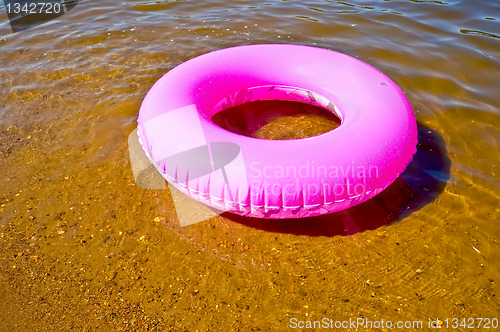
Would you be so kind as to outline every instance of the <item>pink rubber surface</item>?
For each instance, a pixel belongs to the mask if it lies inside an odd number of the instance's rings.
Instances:
[[[138,122],[138,135],[143,148],[167,181],[189,196],[205,204],[234,213],[265,218],[295,218],[335,212],[358,204],[376,195],[393,182],[407,166],[416,150],[417,132],[415,116],[408,101],[402,92],[388,77],[369,65],[349,56],[329,50],[295,45],[253,45],[225,49],[202,55],[183,63],[166,74],[150,89],[141,106]],[[212,115],[223,109],[245,102],[264,99],[280,99],[301,101],[317,105],[336,113],[342,122],[339,127],[325,134],[304,139],[274,141],[241,136],[218,127],[211,120]],[[185,171],[179,171],[180,165],[166,165],[169,157],[197,147],[205,146],[212,142],[228,142],[236,144],[241,149],[238,157],[224,167],[202,176],[190,176],[189,165]]]

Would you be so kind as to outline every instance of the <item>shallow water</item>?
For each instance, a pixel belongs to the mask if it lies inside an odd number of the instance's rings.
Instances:
[[[372,320],[422,320],[425,327],[429,319],[499,317],[500,250],[499,173],[500,115],[497,72],[500,67],[500,3],[495,1],[197,1],[81,1],[69,14],[42,26],[11,35],[4,8],[0,25],[0,205],[0,303],[7,303],[0,314],[0,325],[5,331],[44,330],[225,330],[288,330],[292,317],[302,320],[365,318]],[[386,73],[407,95],[419,123],[419,147],[414,161],[396,182],[376,198],[353,209],[327,217],[301,220],[294,223],[272,222],[224,215],[181,229],[168,191],[139,189],[134,182],[127,150],[127,136],[135,127],[140,103],[151,85],[171,68],[200,54],[227,47],[260,43],[292,43],[326,48],[352,55]]]

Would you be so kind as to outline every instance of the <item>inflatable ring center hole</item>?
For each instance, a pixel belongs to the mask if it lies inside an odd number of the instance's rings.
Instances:
[[[219,126],[234,133],[250,137],[263,139],[280,140],[300,139],[319,135],[332,130],[339,126],[341,122],[337,116],[330,112],[320,107],[300,102],[283,100],[263,100],[245,103],[231,107],[217,113],[212,117],[212,121]]]
[[[315,92],[299,87],[280,85],[266,85],[252,87],[237,91],[225,97],[217,103],[212,112],[211,120],[218,126],[231,132],[245,136],[262,139],[281,140],[287,140],[298,139],[321,135],[334,129],[342,123],[342,114],[334,104],[327,98]]]

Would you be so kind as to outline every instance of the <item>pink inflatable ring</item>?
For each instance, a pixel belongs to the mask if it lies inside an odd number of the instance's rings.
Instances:
[[[389,78],[373,67],[352,57],[329,50],[295,45],[253,45],[225,49],[198,56],[169,71],[149,91],[141,106],[138,122],[139,140],[149,158],[168,182],[190,197],[214,208],[242,215],[265,218],[298,218],[340,211],[361,203],[380,193],[400,175],[409,163],[416,150],[417,138],[416,120],[410,105],[403,93]],[[266,140],[243,136],[224,130],[211,121],[212,116],[223,109],[256,100],[290,100],[316,105],[336,114],[341,121],[340,126],[332,131],[313,137],[291,140]]]

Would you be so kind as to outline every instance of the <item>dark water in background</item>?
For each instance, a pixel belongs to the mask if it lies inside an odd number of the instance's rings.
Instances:
[[[301,320],[329,318],[340,320],[361,317],[396,321],[499,316],[500,251],[499,196],[500,95],[497,90],[500,65],[500,1],[112,1],[82,1],[70,13],[51,23],[12,35],[3,8],[0,26],[0,225],[1,302],[11,304],[0,315],[0,324],[8,330],[34,328],[142,330],[286,330],[291,316]],[[355,209],[322,219],[269,223],[225,216],[180,229],[168,192],[136,188],[127,155],[127,136],[134,128],[141,101],[152,84],[171,68],[200,54],[227,47],[260,43],[292,43],[326,48],[352,55],[384,72],[406,93],[419,121],[419,151],[409,170],[379,197]]]

